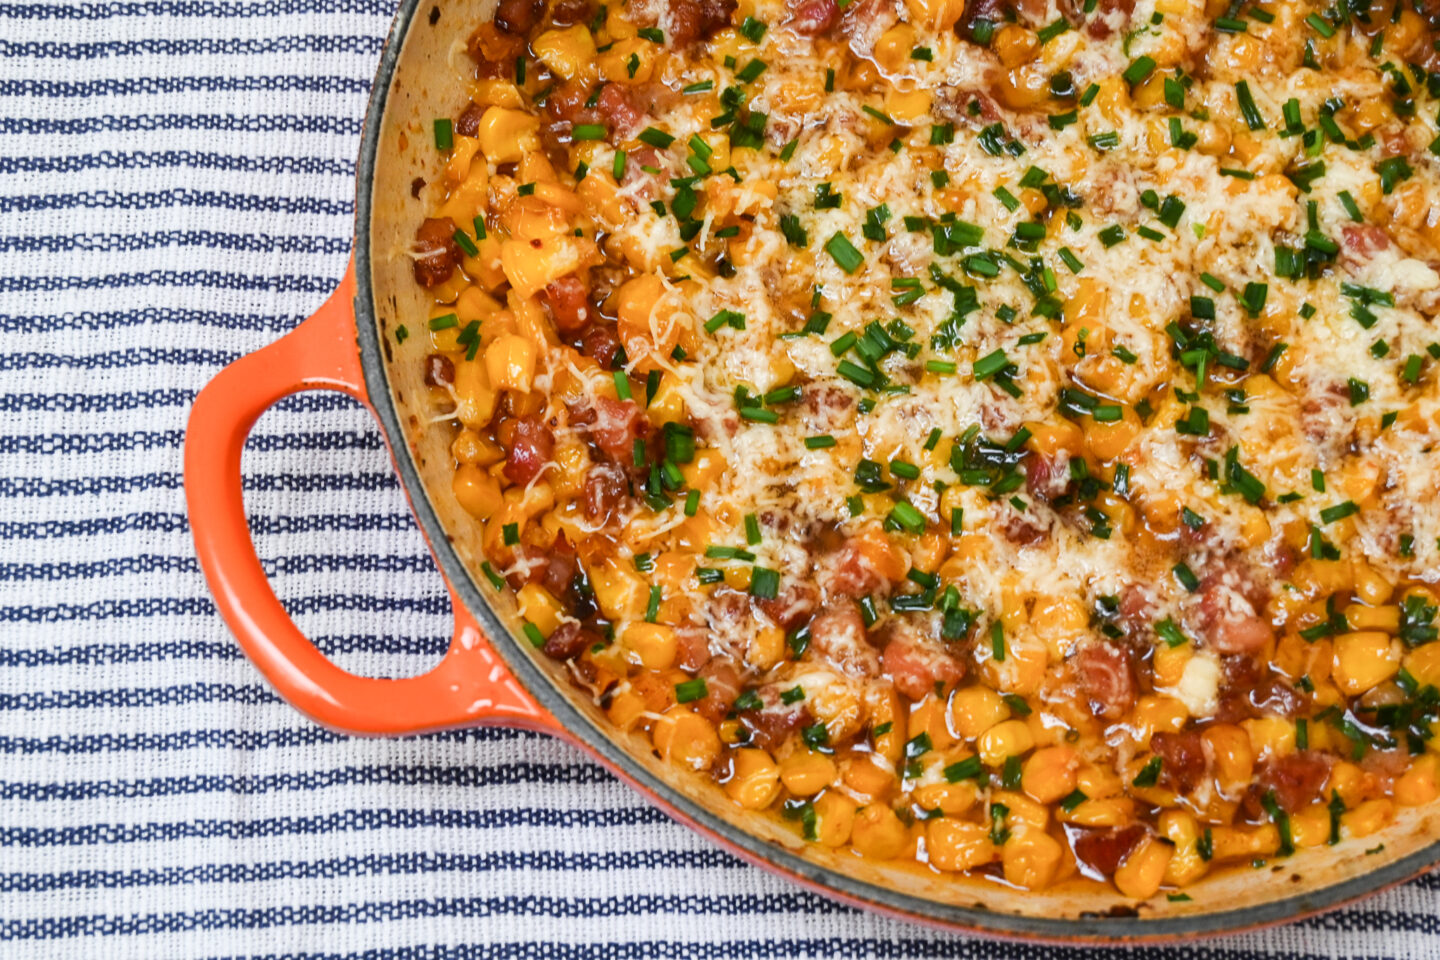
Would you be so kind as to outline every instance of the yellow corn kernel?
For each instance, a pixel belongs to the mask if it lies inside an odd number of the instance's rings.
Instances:
[[[1179,683],[1184,673],[1185,668],[1194,654],[1192,645],[1188,644],[1172,647],[1167,644],[1160,644],[1155,647],[1152,662],[1156,687],[1173,687]]]
[[[1147,745],[1154,732],[1179,732],[1184,726],[1189,717],[1189,713],[1183,702],[1173,697],[1148,695],[1140,698],[1134,709],[1134,724],[1137,733],[1136,740]]]
[[[1394,803],[1388,798],[1365,800],[1354,808],[1341,815],[1341,825],[1347,836],[1364,838],[1384,829],[1393,819],[1395,810]]]
[[[474,464],[478,466],[489,466],[504,459],[504,451],[493,441],[477,433],[473,430],[467,428],[459,431],[451,445],[452,456],[460,464]]]
[[[755,748],[745,748],[732,752],[730,776],[723,786],[728,796],[739,805],[748,809],[762,809],[768,807],[779,795],[780,769],[766,750]]]
[[[946,708],[944,702],[934,695],[928,695],[921,701],[912,707],[908,720],[907,729],[908,738],[913,739],[922,734],[928,735],[933,749],[946,749],[953,745],[955,740],[946,721]]]
[[[648,584],[631,569],[615,560],[595,565],[587,571],[598,605],[610,620],[639,620],[643,618],[648,604],[649,594]]]
[[[850,841],[855,850],[866,857],[876,859],[891,859],[900,855],[909,843],[906,827],[890,807],[879,803],[872,803],[860,809],[854,819]]]
[[[535,345],[529,340],[517,334],[505,334],[487,347],[484,354],[485,366],[491,383],[495,389],[513,390],[524,393],[529,391],[533,382],[536,358]]]
[[[995,791],[990,796],[990,803],[1002,805],[1007,808],[1006,825],[1013,830],[1022,827],[1044,830],[1049,824],[1050,817],[1049,808],[1016,791]]]
[[[593,37],[588,28],[583,25],[576,25],[567,28],[548,30],[535,37],[531,44],[532,50],[552,71],[568,80],[589,69],[596,58],[596,49]]]
[[[1076,772],[1076,786],[1091,799],[1101,799],[1119,795],[1124,789],[1123,782],[1112,768],[1091,763],[1081,763]]]
[[[882,69],[893,73],[902,71],[909,63],[909,56],[916,43],[915,29],[903,21],[888,29],[874,42],[873,55],[876,62]]]
[[[675,662],[677,650],[677,639],[673,629],[664,625],[640,622],[629,625],[620,637],[630,663],[652,670],[664,670],[670,668]]]
[[[890,86],[885,92],[885,112],[898,121],[902,122],[913,121],[929,112],[932,101],[931,93],[923,89],[902,91]]]
[[[453,388],[456,400],[456,416],[464,426],[477,430],[481,429],[489,424],[495,413],[497,395],[491,384],[486,365],[482,363],[462,360],[455,365]]]
[[[1038,39],[1033,32],[1016,24],[1009,24],[994,34],[992,47],[1007,70],[1012,69],[1030,60],[1039,49]]]
[[[967,739],[977,738],[992,727],[1010,717],[1011,711],[999,693],[984,686],[974,685],[956,691],[951,699],[950,706],[951,718],[956,730]]]
[[[1023,764],[1021,784],[1023,791],[1042,804],[1053,803],[1072,793],[1076,786],[1076,776],[1077,760],[1073,748],[1061,745],[1038,750]]]
[[[1350,590],[1353,585],[1353,572],[1350,564],[1342,562],[1309,558],[1300,563],[1292,573],[1291,581],[1306,599],[1311,599]]]
[[[690,489],[707,490],[713,488],[715,482],[723,473],[727,465],[724,456],[712,447],[697,451],[692,462],[682,465],[680,469],[687,485]]]
[[[977,751],[983,762],[992,767],[1001,766],[1009,756],[1020,756],[1034,747],[1034,739],[1029,727],[1024,721],[1011,719],[1000,723],[986,730],[977,740]]]
[[[1343,802],[1348,806],[1353,806],[1361,800],[1366,788],[1367,775],[1364,770],[1357,765],[1348,761],[1339,761],[1332,766],[1330,776],[1325,786],[1325,793],[1327,797],[1332,791],[1339,794]]]
[[[1399,671],[1402,649],[1387,633],[1373,631],[1345,633],[1335,639],[1332,677],[1343,694],[1357,696],[1392,677]]]
[[[466,463],[458,466],[453,477],[452,490],[456,499],[467,512],[478,519],[485,520],[494,514],[502,504],[502,494],[497,480],[475,464]]]
[[[782,761],[780,768],[780,778],[789,792],[797,796],[811,796],[830,786],[837,777],[837,767],[833,760],[823,754],[811,752],[796,752]]]
[[[1211,828],[1212,851],[1212,862],[1251,858],[1272,855],[1279,849],[1280,839],[1278,830],[1274,824],[1265,824],[1258,827],[1246,827],[1242,828],[1217,826]]]
[[[675,376],[667,373],[663,375],[653,398],[645,410],[651,421],[662,424],[682,421],[686,414],[686,407],[683,388]]]
[[[963,0],[905,0],[909,10],[911,22],[924,26],[928,29],[942,32],[950,30],[963,14],[965,7]]]
[[[749,638],[745,659],[748,665],[760,671],[768,670],[783,659],[786,649],[784,631],[777,627],[760,627]]]
[[[501,266],[515,293],[522,298],[534,297],[549,284],[563,276],[589,264],[596,255],[596,247],[592,240],[565,235],[533,240],[528,241],[508,240],[501,244]]]
[[[1031,890],[1039,890],[1048,887],[1053,881],[1064,855],[1061,845],[1052,837],[1040,830],[1025,830],[1007,841],[1002,848],[1002,862],[1004,876],[1007,882]]]
[[[1352,571],[1353,589],[1357,597],[1365,603],[1374,606],[1386,603],[1390,598],[1394,590],[1393,585],[1380,573],[1363,560],[1357,558],[1352,560]],[[1354,499],[1359,503],[1359,498]]]
[[[1157,893],[1164,878],[1174,850],[1168,843],[1148,836],[1133,850],[1114,874],[1114,883],[1122,894],[1133,899],[1148,899]]]
[[[1269,716],[1244,720],[1240,725],[1248,736],[1254,757],[1260,758],[1284,756],[1295,752],[1295,729],[1293,723],[1281,717]]]
[[[478,124],[476,138],[484,155],[492,164],[519,162],[525,154],[539,149],[538,118],[520,110],[514,110],[493,106],[484,111]]]
[[[943,817],[926,821],[926,846],[930,864],[938,869],[948,871],[968,870],[988,863],[994,860],[998,851],[990,838],[988,828],[982,824]]]
[[[1124,453],[1139,434],[1143,425],[1132,407],[1124,406],[1120,420],[1102,421],[1091,418],[1087,419],[1084,430],[1087,447],[1092,456],[1101,461],[1108,461],[1116,459]]]
[[[1398,632],[1400,621],[1400,607],[1396,604],[1388,604],[1377,606],[1368,606],[1357,603],[1351,603],[1343,611],[1346,622],[1356,631],[1383,631],[1391,634]]]
[[[1321,846],[1328,842],[1331,828],[1330,813],[1325,803],[1313,803],[1290,815],[1290,824],[1292,841],[1296,847],[1303,848]]]
[[[585,480],[591,467],[591,460],[585,444],[573,438],[562,438],[557,441],[553,454],[556,470],[546,475],[560,499],[571,499],[582,495]]]
[[[1440,794],[1440,785],[1436,785],[1440,777],[1440,760],[1434,753],[1428,753],[1415,759],[1408,770],[1394,782],[1394,798],[1397,803],[1407,806],[1418,806],[1430,803]]]
[[[903,721],[905,708],[898,693],[891,688],[879,690],[871,695],[869,705],[872,731],[884,726],[889,728],[883,733],[872,734],[872,747],[875,753],[885,758],[893,765],[899,762],[903,754],[906,735]]]
[[[939,810],[945,814],[957,816],[966,812],[974,806],[979,797],[977,785],[971,779],[953,784],[945,782],[930,784],[912,790],[912,797],[915,803],[925,810]]]
[[[1129,797],[1110,797],[1103,799],[1088,799],[1069,811],[1060,810],[1056,815],[1058,820],[1080,826],[1093,827],[1117,827],[1127,825],[1134,818],[1134,803]]]
[[[869,757],[860,755],[844,763],[841,774],[844,783],[852,790],[866,797],[881,798],[887,795],[894,786],[896,778],[893,770],[884,768]]]
[[[718,735],[713,725],[705,718],[683,707],[675,706],[664,713],[656,722],[652,734],[654,745],[664,760],[696,771],[709,769],[717,759],[721,746]]]
[[[642,697],[632,691],[626,690],[616,693],[611,699],[610,704],[606,711],[607,719],[618,728],[625,731],[631,730],[647,709]]]
[[[857,807],[852,800],[835,791],[829,791],[812,802],[815,815],[815,832],[816,842],[828,847],[837,847],[849,842],[856,817]]]
[[[1174,846],[1173,854],[1165,871],[1164,882],[1183,887],[1204,875],[1208,870],[1207,862],[1199,853],[1198,842],[1202,834],[1195,818],[1190,812],[1182,810],[1167,810],[1161,813],[1157,824],[1160,835],[1169,840]]]
[[[1232,724],[1213,724],[1202,733],[1202,738],[1208,746],[1213,759],[1215,774],[1221,785],[1227,788],[1249,783],[1253,775],[1254,753],[1252,741],[1246,730]]]
[[[1069,420],[1055,420],[1051,421],[1026,421],[1024,425],[1032,434],[1026,443],[1030,448],[1045,457],[1052,458],[1060,454],[1076,454],[1083,448],[1083,432],[1079,426]]]
[[[559,627],[562,610],[559,601],[544,587],[537,583],[528,583],[517,592],[521,615],[535,626],[546,639]]]

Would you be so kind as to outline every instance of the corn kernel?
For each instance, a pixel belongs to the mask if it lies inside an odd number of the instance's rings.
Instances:
[[[897,857],[907,847],[908,835],[905,826],[891,808],[881,803],[872,803],[860,809],[854,819],[850,841],[856,851],[869,858],[885,860]]]
[[[787,790],[797,796],[811,796],[831,785],[837,774],[837,767],[833,760],[823,754],[811,752],[798,752],[788,757],[781,763],[780,776]]]
[[[1007,720],[988,729],[977,739],[977,751],[986,764],[993,767],[1001,766],[1008,757],[1021,755],[1033,748],[1035,742],[1028,726],[1023,720]]]
[[[780,770],[767,751],[756,748],[745,748],[732,752],[730,776],[723,786],[726,792],[736,803],[747,809],[762,809],[768,807],[779,795]]]
[[[991,862],[998,852],[985,825],[943,817],[926,821],[926,846],[930,864],[938,869],[948,871],[968,870]]]
[[[955,729],[965,738],[974,739],[1010,716],[1010,709],[1001,696],[993,690],[983,686],[976,685],[957,690],[951,699],[950,710]]]

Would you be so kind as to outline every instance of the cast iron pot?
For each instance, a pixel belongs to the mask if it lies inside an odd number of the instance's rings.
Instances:
[[[369,103],[358,164],[354,258],[338,288],[313,316],[280,340],[232,363],[199,392],[185,442],[185,493],[199,560],[222,615],[250,659],[286,701],[328,728],[360,735],[398,735],[475,725],[506,725],[542,731],[577,745],[667,813],[735,855],[843,902],[950,929],[1018,939],[1058,942],[1131,942],[1171,940],[1257,928],[1330,909],[1405,880],[1440,863],[1435,809],[1407,809],[1383,834],[1301,852],[1258,869],[1231,869],[1187,887],[1190,901],[1137,904],[1088,883],[1034,894],[990,880],[940,875],[917,865],[883,865],[807,843],[774,819],[741,811],[713,785],[661,764],[644,736],[620,732],[522,638],[511,602],[495,596],[475,575],[481,561],[478,526],[452,497],[447,428],[429,424],[421,360],[427,348],[423,334],[396,345],[393,332],[401,321],[421,330],[430,305],[413,280],[408,246],[427,210],[411,191],[416,178],[435,181],[444,163],[431,138],[432,118],[453,115],[467,102],[463,40],[493,9],[494,0],[403,0],[383,53]],[[337,390],[365,404],[379,420],[397,472],[452,595],[455,623],[453,639],[443,660],[427,674],[405,679],[359,678],[332,664],[299,632],[270,588],[251,541],[242,498],[241,453],[248,431],[270,404],[304,390]]]

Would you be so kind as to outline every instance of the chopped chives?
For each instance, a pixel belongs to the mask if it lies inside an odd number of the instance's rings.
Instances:
[[[859,252],[842,232],[837,231],[824,245],[825,249],[845,273],[852,274],[860,267],[864,260],[863,256]]]
[[[453,122],[448,118],[438,118],[433,121],[433,130],[434,142],[437,150],[446,151],[453,148]]]
[[[1141,56],[1131,63],[1122,74],[1122,78],[1132,87],[1146,80],[1154,70],[1157,62],[1149,56]]]
[[[1253,98],[1247,81],[1242,80],[1235,84],[1238,105],[1249,129],[1258,130],[1265,128],[1266,124],[1261,116]]]

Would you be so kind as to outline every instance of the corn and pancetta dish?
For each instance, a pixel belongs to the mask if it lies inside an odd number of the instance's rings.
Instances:
[[[478,522],[490,585],[514,594],[527,637],[622,730],[643,732],[661,759],[714,781],[738,807],[767,811],[812,844],[1038,890],[1088,877],[1137,900],[1182,892],[1206,873],[1369,834],[1440,792],[1440,643],[1436,643],[1440,544],[1440,272],[1440,7],[1385,0],[851,0],[502,0],[492,21],[465,25],[455,44],[474,98],[433,123],[444,176],[414,189],[430,207],[409,254],[435,308],[393,334],[418,337],[438,429],[453,429],[454,497]]]

